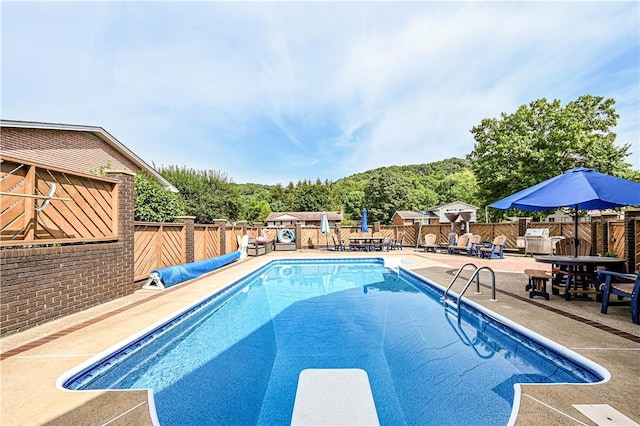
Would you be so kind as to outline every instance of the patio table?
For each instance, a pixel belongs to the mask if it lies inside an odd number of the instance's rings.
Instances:
[[[371,251],[375,248],[379,248],[382,250],[384,243],[385,237],[349,237],[349,247],[350,249],[354,247],[363,249],[367,251]]]
[[[564,285],[564,297],[567,301],[571,300],[571,293],[596,293],[597,300],[602,298],[598,292],[599,283],[597,276],[597,269],[600,265],[605,268],[611,268],[614,270],[620,270],[626,261],[626,259],[609,257],[593,256],[577,256],[551,255],[533,256],[537,262],[557,265],[563,270],[561,274],[556,274],[552,283],[552,291],[555,295],[559,294],[557,287],[562,287],[562,275],[566,275],[566,279]],[[571,286],[574,275],[579,271],[585,271],[593,288],[592,290],[572,290]]]

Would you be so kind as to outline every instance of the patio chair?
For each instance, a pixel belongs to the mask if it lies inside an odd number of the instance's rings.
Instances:
[[[480,235],[474,235],[470,238],[469,243],[469,247],[466,253],[469,256],[478,256],[479,254],[479,250],[482,246],[482,236]]]
[[[403,248],[404,233],[402,231],[399,235],[399,238],[394,241],[391,245],[391,249],[396,250],[402,250]]]
[[[436,242],[437,238],[435,234],[426,234],[424,238],[424,252],[437,252],[437,250],[438,246]]]
[[[494,258],[504,259],[504,247],[507,241],[507,237],[502,235],[495,237],[490,247],[480,247],[480,256],[483,258],[495,259]]]
[[[598,271],[598,279],[605,282],[601,288],[603,293],[602,298],[602,302],[601,313],[606,314],[610,303],[609,297],[612,294],[618,295],[618,300],[625,298],[630,298],[631,308],[632,322],[640,325],[640,271],[636,274],[626,274],[605,270]]]
[[[447,248],[448,253],[451,254],[459,253],[463,251],[466,253],[466,252],[469,248],[469,242],[470,238],[469,234],[462,234],[458,239],[456,244],[449,245]]]
[[[339,236],[337,241],[336,238],[332,233],[332,238],[334,246],[334,251],[345,251],[345,247],[341,239],[339,239]]]
[[[572,292],[577,292],[579,283],[583,289],[589,286],[592,273],[585,268],[577,268],[571,271],[572,275],[572,283],[573,288]],[[573,238],[566,238],[557,242],[555,248],[555,254],[561,256],[575,256],[575,247]],[[565,277],[568,273],[567,267],[554,264],[552,266],[553,283],[558,287],[565,279]],[[591,243],[584,239],[580,239],[578,250],[578,256],[589,256],[591,253]],[[553,294],[559,294],[556,289]]]

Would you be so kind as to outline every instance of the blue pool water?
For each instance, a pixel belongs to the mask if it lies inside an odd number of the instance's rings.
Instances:
[[[210,297],[141,337],[115,350],[109,355],[69,374],[62,386],[76,390],[99,389],[153,389],[158,419],[162,425],[256,425],[290,424],[299,373],[310,368],[358,368],[367,371],[381,424],[457,424],[492,425],[507,424],[510,418],[516,383],[589,383],[604,380],[596,370],[559,354],[557,349],[520,334],[498,317],[469,306],[463,308],[461,321],[446,313],[440,301],[442,290],[407,271],[388,271],[380,259],[274,261],[235,283],[224,291]]]

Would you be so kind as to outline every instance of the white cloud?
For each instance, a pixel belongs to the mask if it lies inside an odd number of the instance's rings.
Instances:
[[[404,3],[368,2],[265,2],[123,3],[3,3],[2,118],[101,125],[148,162],[223,170],[236,181],[286,182],[319,177],[334,179],[375,167],[426,162],[470,153],[474,145],[469,129],[486,117],[495,117],[541,97],[569,102],[584,93],[616,98],[620,116],[619,141],[634,144],[634,158],[639,158],[638,7],[637,3],[578,2],[408,2]],[[268,161],[278,167],[263,168]]]

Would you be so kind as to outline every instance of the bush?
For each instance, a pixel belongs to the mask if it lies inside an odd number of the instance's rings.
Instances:
[[[135,220],[149,222],[175,222],[177,217],[185,214],[185,205],[181,195],[170,191],[166,189],[158,182],[154,178],[143,172],[136,173],[134,182],[135,200]]]

